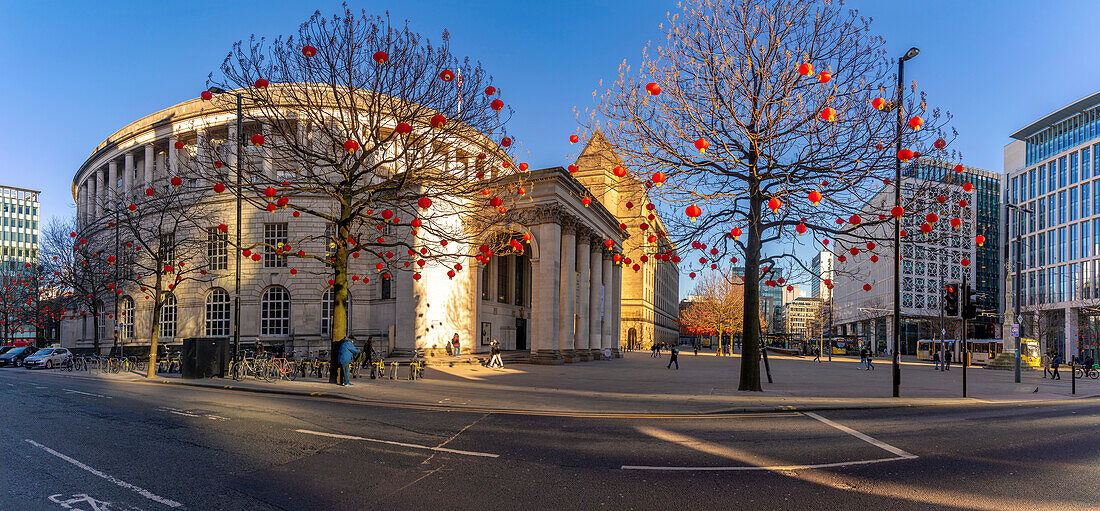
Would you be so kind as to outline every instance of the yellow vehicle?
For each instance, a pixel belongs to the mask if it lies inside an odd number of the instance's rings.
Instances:
[[[1041,356],[1040,347],[1038,341],[1034,339],[1025,339],[1021,338],[1021,360],[1029,366],[1037,368],[1041,366]]]

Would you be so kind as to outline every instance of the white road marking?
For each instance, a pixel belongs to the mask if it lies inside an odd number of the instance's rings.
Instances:
[[[180,503],[175,501],[152,493],[144,489],[116,478],[110,475],[95,469],[81,462],[34,441],[29,439],[24,440],[30,444],[43,450],[52,455],[70,463],[90,473],[106,480],[120,487],[133,491],[146,498],[173,508],[180,508],[184,506]]]
[[[436,447],[400,442],[368,438],[356,436],[328,433],[302,429],[298,429],[294,431],[301,433],[340,439],[356,440],[400,446],[421,449],[465,455],[482,457],[499,458],[498,454],[453,449],[441,447]]]
[[[73,393],[90,396],[102,398],[107,398],[109,399],[113,397],[107,396],[99,394],[85,392],[76,390],[68,389],[62,389],[68,393]]]
[[[854,465],[861,465],[903,460],[915,458],[917,456],[904,456],[901,457],[830,463],[798,465],[754,466],[735,466],[713,467],[704,466],[698,467],[672,467],[650,466],[638,466],[626,465],[620,466],[622,470],[681,471],[791,471],[813,469],[833,468]]]
[[[209,414],[200,414],[189,411],[176,409],[167,407],[159,407],[158,409],[174,414],[196,418],[206,418],[212,420],[228,421],[230,418]]]
[[[909,459],[916,458],[916,456],[903,450],[869,436],[853,429],[837,423],[811,412],[802,412],[807,416],[815,419],[825,424],[845,432],[873,445],[896,455],[904,459]]]

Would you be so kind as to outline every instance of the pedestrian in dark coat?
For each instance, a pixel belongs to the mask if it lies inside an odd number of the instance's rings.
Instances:
[[[941,360],[940,353],[938,350],[934,352],[932,360],[934,361],[934,370],[936,370],[940,369],[941,364]]]
[[[361,352],[354,346],[353,339],[349,337],[345,337],[340,343],[339,350],[337,356],[337,362],[339,366],[340,378],[339,384],[343,386],[350,386],[354,385],[350,381],[350,364],[356,354]]]
[[[953,356],[952,351],[949,349],[944,351],[944,356],[943,365],[945,370],[950,370],[950,364],[952,360]]]
[[[1051,380],[1056,379],[1060,380],[1059,367],[1062,361],[1060,356],[1056,352],[1051,358]]]
[[[678,349],[676,346],[672,346],[670,350],[670,358],[668,366],[665,368],[671,368],[672,364],[676,364],[676,368],[678,371]]]

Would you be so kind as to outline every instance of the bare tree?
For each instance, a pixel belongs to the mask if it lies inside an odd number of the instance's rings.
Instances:
[[[897,94],[883,40],[872,33],[868,21],[832,2],[805,0],[690,0],[663,25],[668,38],[646,49],[638,72],[623,63],[619,79],[607,89],[582,123],[591,130],[603,123],[610,142],[635,174],[677,214],[665,216],[674,240],[682,246],[692,240],[716,250],[704,254],[702,265],[713,264],[733,255],[745,260],[744,352],[739,389],[760,391],[759,350],[760,344],[759,283],[781,264],[818,278],[789,251],[764,252],[764,246],[782,246],[807,231],[815,248],[837,235],[881,241],[872,227],[893,222],[894,207],[908,209],[907,202],[869,211],[866,201],[891,184],[896,158],[908,159],[921,152],[947,158],[947,137],[941,128],[950,115],[928,107],[922,94],[912,94],[901,114],[890,100]],[[896,119],[900,114],[913,119],[904,132],[901,151],[894,151]]]
[[[63,298],[60,305],[67,312],[72,310],[73,317],[91,315],[93,336],[93,349],[96,354],[100,353],[99,327],[106,314],[102,301],[117,290],[111,265],[115,263],[113,253],[109,250],[105,239],[81,237],[75,218],[62,219],[54,218],[42,230],[42,250],[41,255],[44,273],[56,288],[57,294]]]
[[[143,197],[127,205],[117,227],[119,231],[120,255],[119,282],[137,290],[152,304],[149,326],[149,362],[146,377],[155,377],[158,344],[163,309],[180,287],[196,281],[203,282],[211,280],[206,268],[207,229],[214,227],[212,218],[203,199],[203,191],[176,185],[167,185],[159,190],[150,187]]]
[[[37,317],[38,284],[39,272],[37,266],[31,263],[19,260],[6,258],[0,261],[0,314],[0,334],[3,340],[8,341],[13,339],[16,333],[27,326],[37,324]]]
[[[514,205],[524,200],[526,163],[514,163],[507,152],[513,142],[504,129],[510,114],[486,71],[478,64],[456,58],[450,50],[448,33],[444,32],[437,45],[386,17],[355,14],[345,6],[343,13],[327,19],[318,12],[300,27],[297,36],[280,37],[271,42],[256,38],[235,45],[210,85],[239,94],[245,106],[242,135],[259,157],[232,154],[233,140],[209,140],[209,161],[198,160],[193,171],[212,183],[240,191],[249,205],[271,211],[283,207],[331,226],[327,233],[309,233],[293,240],[285,256],[321,262],[330,277],[334,298],[332,347],[347,334],[346,316],[349,279],[349,257],[377,261],[378,277],[388,279],[395,271],[417,272],[427,264],[447,266],[450,276],[463,270],[462,261],[473,254],[483,261],[499,250],[522,250],[513,239],[498,238],[490,247],[474,244],[482,234],[512,219]],[[226,110],[235,107],[233,94],[218,93],[209,96],[215,107]],[[260,245],[243,241],[241,250]],[[236,188],[236,173],[240,174],[242,185]]]

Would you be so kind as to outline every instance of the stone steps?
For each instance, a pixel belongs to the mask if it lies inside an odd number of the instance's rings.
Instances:
[[[986,369],[1003,370],[1015,370],[1015,354],[1013,353],[1003,352],[995,359],[986,365]],[[1034,369],[1025,363],[1021,363],[1021,370],[1026,370],[1030,371]]]

